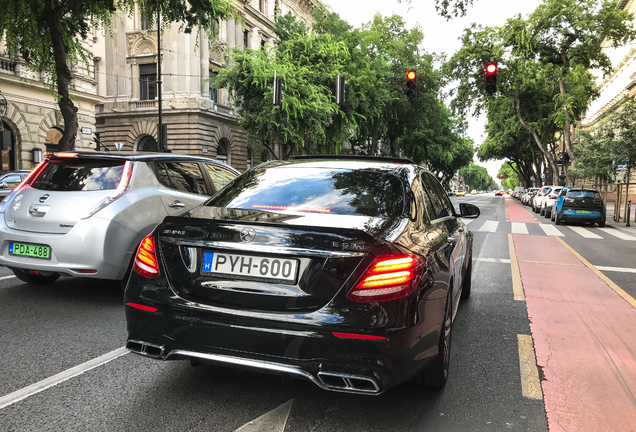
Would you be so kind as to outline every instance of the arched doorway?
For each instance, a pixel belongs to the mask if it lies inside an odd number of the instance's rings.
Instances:
[[[157,142],[155,138],[149,135],[146,135],[141,138],[138,143],[137,148],[138,151],[157,152],[159,151],[158,147]]]
[[[217,160],[221,161],[227,164],[228,162],[228,155],[227,148],[226,144],[222,141],[220,141],[217,146]]]
[[[63,135],[63,131],[56,127],[51,127],[47,132],[44,140],[45,142],[46,154],[58,152],[58,144]]]
[[[0,146],[1,150],[0,155],[0,171],[10,171],[16,169],[15,155],[16,139],[16,135],[14,131],[3,118],[2,121],[2,128],[0,128]]]

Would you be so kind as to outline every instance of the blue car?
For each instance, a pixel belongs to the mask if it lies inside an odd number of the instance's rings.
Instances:
[[[606,219],[606,210],[604,202],[599,191],[594,189],[564,187],[559,195],[553,205],[551,218],[557,226],[562,223],[569,222],[598,223],[600,227],[604,227]]]

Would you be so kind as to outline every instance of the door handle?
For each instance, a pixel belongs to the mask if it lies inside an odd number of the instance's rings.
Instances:
[[[181,209],[187,205],[177,200],[176,200],[168,205],[170,208]]]

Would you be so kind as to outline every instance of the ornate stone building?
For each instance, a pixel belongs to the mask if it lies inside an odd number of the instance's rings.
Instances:
[[[243,46],[258,49],[275,43],[273,28],[275,14],[290,12],[310,24],[312,11],[318,0],[234,0],[240,18],[216,23],[218,36],[215,40],[208,40],[203,31],[186,34],[178,31],[178,23],[163,29],[161,34],[162,62],[162,121],[167,127],[167,147],[174,152],[206,156],[223,160],[242,171],[252,166],[258,157],[247,146],[247,133],[237,125],[238,118],[228,99],[227,92],[203,81],[214,76],[214,71],[226,65],[225,49]],[[143,16],[138,11],[131,16],[121,13],[113,20],[112,35],[106,42],[104,60],[104,79],[106,86],[104,102],[96,106],[96,125],[99,139],[110,148],[115,149],[115,143],[121,143],[124,150],[157,150],[158,103],[156,82],[157,78],[158,47],[156,29],[148,29]]]
[[[23,59],[10,55],[3,41],[0,41],[0,93],[7,101],[7,110],[1,117],[4,141],[0,137],[1,155],[0,170],[29,169],[33,167],[34,163],[47,148],[54,148],[61,137],[64,129],[64,123],[53,92],[46,86],[47,78],[45,74],[29,69]],[[95,66],[102,60],[105,44],[104,37],[100,32],[94,31],[91,37],[85,41],[85,46],[94,53],[95,58],[90,73],[83,64],[72,65],[74,81],[71,93],[74,103],[78,108],[79,131],[76,140],[76,149],[94,149],[93,134],[95,130],[95,105],[102,102],[99,76],[95,74]]]

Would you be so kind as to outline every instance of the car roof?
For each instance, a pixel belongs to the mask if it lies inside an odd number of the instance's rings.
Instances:
[[[79,158],[97,159],[106,160],[121,160],[147,162],[160,162],[165,160],[212,163],[228,168],[238,173],[239,171],[229,165],[217,160],[205,157],[171,153],[141,152],[130,151],[104,152],[83,152],[60,152],[48,155],[46,157],[53,160],[67,158],[71,155],[75,155]]]
[[[351,169],[359,169],[370,168],[391,171],[391,172],[402,169],[406,169],[412,171],[417,168],[424,170],[424,168],[419,166],[412,161],[405,159],[387,157],[332,155],[318,155],[314,156],[294,156],[287,160],[281,161],[268,161],[258,166],[270,168],[274,167],[279,168],[304,166],[310,168],[328,168]]]

